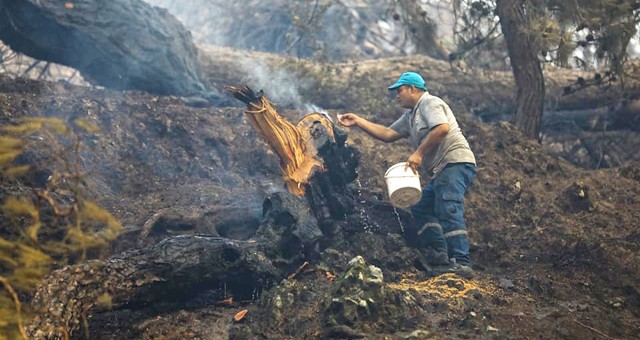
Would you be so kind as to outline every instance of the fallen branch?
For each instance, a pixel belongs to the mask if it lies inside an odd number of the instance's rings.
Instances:
[[[575,319],[572,319],[572,321],[602,336],[608,339],[611,339],[616,340],[616,338],[611,337],[606,334],[602,332],[579,321]]]
[[[310,263],[305,261],[300,267],[298,267],[296,271],[295,271],[286,278],[289,280],[294,279],[302,270],[303,269]]]

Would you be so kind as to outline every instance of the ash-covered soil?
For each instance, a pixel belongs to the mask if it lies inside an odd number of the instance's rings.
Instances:
[[[312,262],[293,277],[258,293],[249,301],[226,300],[226,287],[204,287],[188,300],[97,311],[87,316],[90,338],[99,339],[252,339],[311,339],[323,337],[384,339],[465,338],[526,338],[565,339],[640,338],[640,229],[640,165],[632,164],[622,168],[586,171],[548,153],[537,143],[527,140],[509,123],[486,125],[459,114],[459,120],[477,157],[479,171],[466,200],[466,215],[477,276],[469,280],[452,276],[428,277],[417,265],[415,250],[411,246],[413,228],[410,215],[387,204],[383,174],[390,165],[408,158],[409,144],[382,144],[353,129],[347,141],[363,153],[357,181],[359,212],[340,221],[341,234],[323,241],[322,259]],[[240,107],[216,108],[186,107],[178,98],[153,96],[143,93],[88,89],[62,84],[0,78],[0,125],[10,124],[25,116],[61,117],[70,122],[81,116],[102,129],[96,136],[83,135],[82,167],[97,202],[114,214],[126,228],[112,248],[113,253],[152,244],[165,237],[182,234],[215,235],[249,240],[260,222],[262,200],[271,193],[284,190],[277,159],[249,124]],[[354,323],[349,328],[327,327],[325,314],[348,262],[359,255],[384,273],[384,296],[376,320]],[[31,187],[46,186],[48,175],[56,169],[47,152],[56,136],[43,134],[32,136],[30,150],[20,161],[50,165],[20,182],[1,180],[0,195],[28,194]],[[306,112],[279,112],[295,123]],[[234,314],[248,308],[247,316],[240,322],[233,321]],[[378,121],[391,122],[392,116],[380,116]],[[3,233],[10,226],[3,221]]]

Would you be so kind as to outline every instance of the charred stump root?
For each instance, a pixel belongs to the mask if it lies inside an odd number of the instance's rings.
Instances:
[[[102,86],[117,89],[136,89],[162,95],[192,96],[203,97],[211,103],[223,97],[202,78],[203,73],[197,59],[197,51],[190,35],[183,25],[165,10],[150,5],[141,0],[115,0],[107,1],[85,0],[69,2],[49,0],[22,0],[18,1],[0,1],[0,39],[16,51],[38,59],[70,66],[80,71],[86,79]]]
[[[356,148],[346,144],[347,134],[341,129],[336,127],[326,114],[312,113],[302,118],[297,125],[309,147],[314,149],[318,157],[322,160],[324,171],[315,172],[312,176],[305,195],[316,217],[323,232],[327,236],[332,236],[338,232],[335,221],[340,220],[354,212],[355,200],[355,189],[352,182],[357,178],[357,168],[359,164],[360,154]]]
[[[121,306],[125,304],[148,303],[155,301],[187,297],[193,293],[193,287],[209,286],[217,287],[224,283],[227,290],[240,299],[249,299],[256,288],[260,289],[276,279],[283,276],[272,265],[258,248],[258,244],[211,237],[179,236],[162,241],[151,247],[123,254],[105,261],[92,261],[54,271],[39,288],[32,304],[37,314],[28,329],[31,339],[61,338],[64,331],[72,334],[78,331],[89,312],[95,309]]]
[[[263,221],[256,234],[258,242],[267,256],[274,260],[274,264],[284,272],[289,272],[305,260],[310,261],[319,256],[318,244],[323,236],[316,219],[309,209],[308,204],[305,199],[283,191],[272,195],[265,199],[263,206]]]

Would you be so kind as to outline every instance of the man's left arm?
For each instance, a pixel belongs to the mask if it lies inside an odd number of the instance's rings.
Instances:
[[[432,128],[424,138],[419,146],[409,158],[407,162],[407,166],[413,169],[414,173],[418,174],[418,169],[422,163],[422,162],[425,157],[433,157],[436,151],[450,130],[449,123],[443,123]]]

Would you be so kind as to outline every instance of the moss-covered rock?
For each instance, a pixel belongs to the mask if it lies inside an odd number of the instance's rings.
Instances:
[[[328,307],[325,311],[326,320],[329,325],[337,325],[342,324],[352,326],[364,321],[374,321],[378,319],[384,295],[383,283],[384,281],[383,274],[380,268],[372,265],[367,265],[362,256],[357,256],[349,262],[349,268],[345,273],[335,284],[335,290],[331,301]]]

